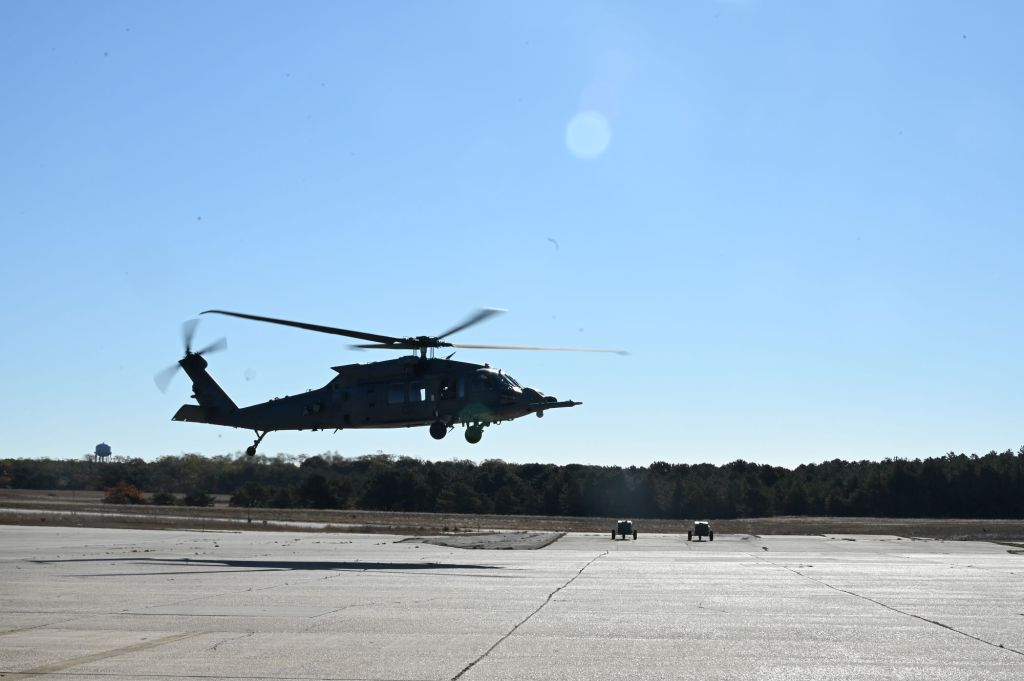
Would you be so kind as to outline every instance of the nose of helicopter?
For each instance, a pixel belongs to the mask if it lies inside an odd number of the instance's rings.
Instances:
[[[519,399],[520,403],[527,405],[536,405],[540,403],[553,402],[558,402],[556,397],[545,395],[541,392],[532,388],[523,388],[522,392]]]
[[[543,400],[543,394],[536,390],[532,388],[527,387],[523,388],[522,395],[523,399],[528,402],[535,402]]]

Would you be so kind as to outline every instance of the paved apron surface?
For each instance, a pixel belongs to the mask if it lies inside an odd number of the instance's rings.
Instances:
[[[397,541],[403,537],[381,535],[177,532],[0,526],[0,679],[371,679],[375,680],[590,679],[1024,679],[1024,558],[1002,545],[857,536],[797,537],[716,536],[715,542],[688,543],[677,535],[644,535],[641,523],[639,541],[611,541],[608,535],[570,535],[540,551],[463,550]]]

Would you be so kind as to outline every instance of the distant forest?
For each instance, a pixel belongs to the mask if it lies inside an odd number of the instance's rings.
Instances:
[[[1024,446],[1019,451],[991,452],[983,456],[950,453],[938,458],[848,462],[837,460],[790,469],[740,460],[723,465],[653,463],[645,467],[506,463],[500,460],[432,462],[380,453],[353,458],[330,454],[307,457],[225,456],[208,457],[197,455],[165,456],[153,461],[114,457],[111,461],[0,459],[0,488],[105,490],[126,482],[160,503],[211,494],[229,494],[233,505],[255,507],[356,508],[373,510],[650,518],[724,518],[802,515],[905,517],[1024,518]]]

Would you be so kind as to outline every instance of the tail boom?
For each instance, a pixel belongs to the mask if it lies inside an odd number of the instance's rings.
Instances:
[[[238,411],[238,407],[206,370],[208,365],[205,359],[198,354],[188,354],[179,363],[193,382],[193,396],[199,404],[195,405],[184,404],[171,419],[177,421],[223,424],[227,425],[226,418]]]

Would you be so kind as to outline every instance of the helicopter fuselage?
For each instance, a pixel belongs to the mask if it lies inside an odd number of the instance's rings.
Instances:
[[[194,394],[200,405],[183,405],[173,418],[177,421],[199,422],[249,429],[259,432],[286,430],[310,430],[431,426],[431,434],[438,439],[458,423],[467,426],[467,439],[474,443],[468,431],[475,428],[477,434],[486,426],[532,414],[542,415],[546,409],[576,406],[579,402],[563,401],[522,386],[509,375],[489,366],[446,359],[412,356],[377,362],[332,367],[338,374],[324,387],[239,408],[227,399],[227,405],[219,405],[214,397],[220,389],[206,371],[206,361],[198,355],[190,355],[181,360],[181,365],[193,380]]]

